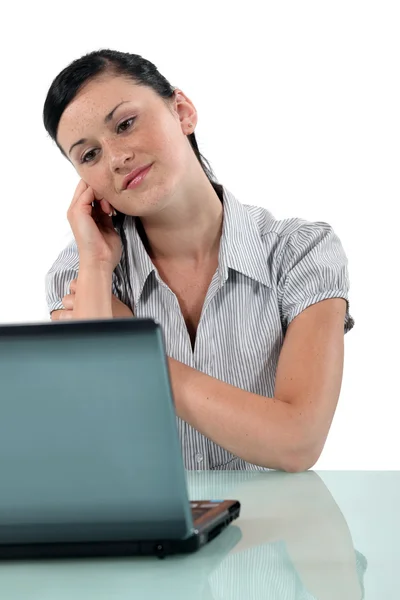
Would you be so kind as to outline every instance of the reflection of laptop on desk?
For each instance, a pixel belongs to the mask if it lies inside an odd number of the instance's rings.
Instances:
[[[62,556],[153,554],[161,556],[176,553],[194,551],[212,539],[234,519],[239,516],[240,504],[236,501],[217,501],[189,502],[161,327],[151,319],[124,319],[105,321],[80,321],[0,326],[0,557],[7,558]]]

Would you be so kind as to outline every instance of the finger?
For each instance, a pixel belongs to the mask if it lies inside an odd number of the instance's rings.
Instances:
[[[98,201],[102,210],[106,215],[111,216],[116,216],[116,212],[112,206],[102,195],[97,192],[92,187],[95,201]]]
[[[95,199],[95,200],[99,201],[104,197],[92,187]]]
[[[86,213],[91,215],[92,211],[92,204],[94,200],[94,196],[93,191],[91,187],[87,187],[87,189],[82,192],[79,197],[75,198],[74,199],[69,208],[67,213],[67,217],[69,221],[73,216],[77,210],[82,211]]]
[[[75,190],[73,198],[71,204],[73,204],[88,187],[88,186],[84,180],[82,179],[81,179],[78,184]]]
[[[102,195],[92,188],[93,190],[95,200],[100,201],[103,199],[103,195]]]
[[[111,227],[112,223],[112,219],[109,214],[104,211],[100,203],[101,202],[95,202],[93,207],[91,216],[98,226],[107,228]]]
[[[108,201],[103,198],[103,199],[100,200],[100,205],[103,212],[109,216],[111,216],[113,213],[113,209]]]
[[[59,315],[59,320],[69,320],[73,319],[73,310],[63,310]]]
[[[87,205],[92,205],[92,204],[95,200],[93,189],[89,186],[87,186],[87,188],[79,195],[75,201],[71,206],[80,204]]]
[[[106,215],[101,208],[99,203],[95,203],[95,207],[93,209],[92,213],[92,217],[97,225],[100,231],[104,233],[110,233],[115,231],[115,228],[112,216],[114,216],[116,213],[113,208],[111,215]]]
[[[70,290],[71,294],[75,294],[76,293],[77,279],[75,279],[71,281],[70,286]]]
[[[108,216],[113,217],[111,216],[116,216],[117,213],[116,212],[112,205],[107,201],[104,199],[102,199],[100,203],[102,209]]]
[[[72,310],[74,306],[75,296],[74,294],[69,294],[71,295],[67,295],[62,298],[62,303],[65,309],[70,310]]]

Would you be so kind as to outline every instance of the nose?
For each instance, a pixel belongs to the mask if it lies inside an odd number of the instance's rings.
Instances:
[[[108,141],[105,145],[103,151],[105,150],[108,158],[111,170],[118,173],[127,169],[132,163],[135,157],[134,152],[132,149],[123,144],[121,144],[121,140],[114,141]]]

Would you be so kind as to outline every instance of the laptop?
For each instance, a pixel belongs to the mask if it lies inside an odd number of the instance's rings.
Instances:
[[[72,321],[0,326],[0,558],[39,558],[91,556],[167,555],[195,551],[210,541],[240,515],[240,504],[237,500],[217,499],[189,500],[162,329],[155,320],[137,318],[94,321]]]

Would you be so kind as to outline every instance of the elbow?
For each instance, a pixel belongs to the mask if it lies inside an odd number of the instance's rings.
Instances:
[[[293,449],[284,459],[282,462],[281,470],[290,473],[300,473],[312,469],[318,460],[322,452],[322,447],[311,447],[308,445],[299,444],[297,448]]]
[[[322,449],[318,450],[314,449],[301,447],[300,446],[282,455],[275,462],[269,458],[269,460],[260,460],[256,463],[263,467],[279,471],[290,473],[299,473],[307,471],[313,468],[321,455]]]
[[[301,473],[310,470],[314,466],[317,461],[312,460],[308,460],[300,459],[296,458],[297,459],[285,461],[282,466],[281,470],[288,473]]]

